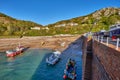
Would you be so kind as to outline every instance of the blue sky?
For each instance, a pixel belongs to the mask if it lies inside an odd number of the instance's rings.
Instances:
[[[58,21],[69,19],[76,17],[83,16],[91,13],[102,8],[111,7],[116,7],[120,8],[120,0],[0,0],[0,12],[4,13],[17,19],[23,20],[27,20],[35,22],[40,24],[45,25],[57,22]]]

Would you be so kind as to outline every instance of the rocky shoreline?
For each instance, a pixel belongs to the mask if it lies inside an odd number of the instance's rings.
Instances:
[[[73,42],[81,36],[79,35],[73,35],[75,36],[71,35],[73,36],[43,36],[39,37],[41,36],[37,37],[30,37],[16,38],[6,38],[0,39],[0,52],[3,52],[7,50],[14,49],[15,49],[16,45],[17,47],[19,43],[23,46],[31,48],[41,48],[39,49],[43,48],[46,49],[50,49],[62,51],[66,49],[69,45],[69,44]]]

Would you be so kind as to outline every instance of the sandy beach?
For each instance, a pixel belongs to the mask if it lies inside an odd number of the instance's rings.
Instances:
[[[0,39],[0,52],[3,52],[7,50],[13,49],[17,48],[15,47],[19,45],[20,42],[20,45],[31,48],[38,48],[42,49],[40,48],[50,49],[62,51],[66,49],[69,45],[69,44],[73,42],[81,36],[79,35],[75,35],[73,36],[44,36],[34,37],[30,37],[16,38],[6,38]]]

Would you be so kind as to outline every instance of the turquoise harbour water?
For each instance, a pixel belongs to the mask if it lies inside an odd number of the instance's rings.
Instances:
[[[67,50],[63,52],[62,56],[61,54],[61,59],[56,65],[52,66],[48,66],[45,61],[46,57],[47,57],[51,54],[52,50],[42,49],[29,49],[31,50],[27,50],[23,53],[13,58],[7,58],[5,54],[6,53],[0,53],[0,80],[63,80],[63,74],[65,67],[66,63],[69,57],[70,58],[75,59],[77,66],[77,80],[81,80],[82,70],[82,69],[81,52],[73,53],[71,53],[68,51]]]

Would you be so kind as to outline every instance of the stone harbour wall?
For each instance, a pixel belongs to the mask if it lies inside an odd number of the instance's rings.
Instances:
[[[82,47],[83,55],[82,53],[83,65],[82,80],[120,80],[120,52],[116,50],[115,49],[105,45],[106,44],[101,43],[97,41],[92,41],[92,39],[89,39],[85,37],[83,37],[83,49]]]
[[[93,67],[93,80],[120,80],[120,52],[110,47],[106,46],[106,45],[96,41],[95,41],[91,44],[93,44],[93,60],[92,58],[93,65],[92,63]]]

